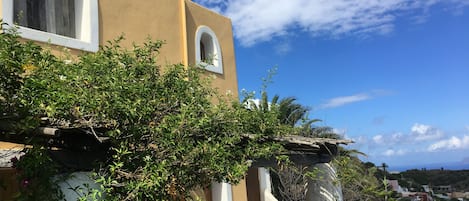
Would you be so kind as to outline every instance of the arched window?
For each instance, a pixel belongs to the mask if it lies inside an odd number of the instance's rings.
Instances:
[[[223,74],[222,55],[219,43],[217,38],[215,34],[209,27],[205,26],[199,26],[196,33],[195,40],[196,64],[200,66],[209,71],[217,73]]]

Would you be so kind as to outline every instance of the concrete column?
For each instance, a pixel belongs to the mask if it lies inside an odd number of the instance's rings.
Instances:
[[[277,200],[273,195],[271,185],[272,187],[271,180],[269,170],[265,168],[259,168],[258,171],[259,182],[260,190],[260,201],[277,201]]]
[[[337,173],[334,167],[329,163],[320,163],[313,166],[318,172],[317,178],[308,180],[308,185],[306,197],[306,201],[343,201],[343,197],[341,187],[339,182],[337,178]]]
[[[86,195],[88,194],[90,189],[96,189],[100,190],[100,186],[96,183],[94,179],[91,178],[91,172],[73,172],[65,181],[61,181],[57,184],[64,195],[64,200],[69,201],[73,201],[77,200],[81,197]],[[60,179],[59,175],[56,179]],[[105,196],[103,192],[103,194],[104,197],[101,198],[102,200]],[[88,186],[89,188],[85,187]]]
[[[223,182],[224,183],[221,183],[213,182],[211,186],[212,192],[212,201],[232,201],[232,193],[231,184]]]

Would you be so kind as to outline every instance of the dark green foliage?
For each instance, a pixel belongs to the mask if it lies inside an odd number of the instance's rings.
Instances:
[[[465,192],[469,191],[469,170],[443,170],[439,169],[429,170],[420,170],[414,169],[412,170],[408,170],[395,175],[394,176],[398,178],[399,182],[402,186],[407,187],[420,188],[421,185],[443,186],[447,185],[451,185],[454,191]]]
[[[235,183],[243,177],[251,161],[264,157],[269,158],[282,152],[281,145],[255,140],[271,136],[289,134],[292,130],[282,125],[276,117],[277,112],[253,112],[247,109],[245,104],[237,101],[229,102],[219,99],[206,80],[201,79],[200,69],[178,65],[171,65],[162,70],[156,62],[158,51],[162,43],[149,40],[141,46],[136,45],[128,50],[119,46],[120,38],[101,48],[99,52],[72,57],[58,58],[34,44],[18,42],[16,34],[2,34],[0,38],[3,42],[0,51],[0,72],[10,72],[1,74],[1,85],[10,87],[0,92],[1,114],[7,124],[19,120],[12,132],[11,127],[0,129],[6,131],[18,134],[18,130],[23,130],[25,134],[34,137],[27,130],[37,128],[40,117],[46,117],[50,120],[49,127],[98,129],[108,131],[104,134],[112,140],[109,152],[113,155],[107,161],[103,161],[95,168],[97,180],[101,185],[107,200],[178,200],[189,196],[190,191],[199,187],[206,187],[213,181],[225,181]],[[242,136],[246,134],[256,134],[254,139],[247,139]],[[90,198],[99,193],[91,192]],[[212,103],[215,98],[219,104]]]
[[[10,133],[5,130],[15,130],[16,133],[21,133],[37,125],[37,122],[31,117],[26,118],[29,113],[27,105],[22,104],[20,90],[22,89],[24,82],[23,78],[26,77],[34,71],[36,66],[47,63],[51,55],[44,51],[41,51],[41,48],[31,42],[21,43],[17,41],[18,37],[14,29],[11,30],[4,30],[4,32],[0,34],[0,117],[0,134],[6,134]]]
[[[121,38],[110,42],[96,53],[70,57],[60,58],[34,44],[19,42],[15,33],[0,34],[0,123],[0,134],[22,134],[34,139],[31,131],[37,127],[41,117],[49,117],[48,127],[97,129],[106,130],[105,135],[111,139],[110,158],[95,167],[96,177],[107,200],[180,200],[188,197],[191,190],[200,187],[206,187],[213,181],[225,181],[235,183],[243,177],[252,160],[277,156],[284,152],[279,144],[266,142],[265,138],[290,134],[301,134],[305,136],[339,138],[330,128],[311,126],[316,120],[308,120],[307,115],[308,108],[297,103],[295,98],[280,99],[277,95],[270,104],[266,93],[262,93],[262,99],[259,105],[251,103],[249,94],[241,103],[220,98],[211,88],[207,80],[201,78],[200,69],[175,64],[162,68],[156,62],[161,42],[149,40],[141,46],[137,45],[130,49],[120,47]],[[357,179],[358,190],[366,196],[376,196],[376,183],[353,157],[343,157],[340,164],[339,174],[345,186]],[[35,158],[29,150],[26,157],[32,159],[22,161],[32,173],[34,165],[43,164],[47,157]],[[49,188],[51,193],[56,193],[54,183],[44,182],[47,186],[34,189]],[[95,191],[89,194],[90,198],[99,199],[99,193]],[[34,145],[35,149],[46,150],[46,144]],[[254,134],[253,138],[244,138],[245,134]],[[55,174],[54,170],[45,175]],[[24,197],[30,195],[25,190]]]
[[[39,201],[46,200],[55,201],[62,200],[62,194],[56,184],[57,179],[53,179],[58,172],[57,170],[57,166],[47,154],[47,150],[40,146],[35,146],[31,149],[25,149],[25,155],[18,159],[13,157],[12,161],[14,166],[18,171],[18,184],[20,187],[20,193],[16,199],[19,201]]]
[[[350,155],[346,156],[340,156],[334,160],[334,164],[337,169],[339,181],[341,183],[343,192],[344,200],[347,201],[375,201],[384,200],[384,195],[387,193],[382,186],[381,180],[375,177],[376,167],[371,167],[367,166],[360,161],[358,157]],[[388,192],[389,194],[392,192]]]
[[[260,100],[258,104],[256,104],[250,100],[245,101],[251,101],[250,105],[251,109],[258,112],[275,115],[278,120],[280,124],[291,127],[306,123],[302,121],[307,121],[312,123],[317,120],[310,121],[307,116],[309,108],[296,102],[298,100],[293,97],[288,97],[280,99],[279,95],[275,95],[270,101],[266,91],[262,91]],[[255,98],[248,95],[247,98]]]

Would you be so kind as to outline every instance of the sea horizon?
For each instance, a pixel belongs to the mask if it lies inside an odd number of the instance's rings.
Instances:
[[[448,162],[444,163],[436,163],[420,164],[400,165],[396,165],[388,164],[389,166],[389,170],[390,172],[394,172],[396,171],[401,172],[414,169],[421,170],[423,169],[428,170],[442,169],[443,167],[443,170],[469,170],[469,163],[461,162]]]

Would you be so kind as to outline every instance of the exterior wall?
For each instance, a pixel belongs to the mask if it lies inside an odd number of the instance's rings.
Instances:
[[[16,170],[13,168],[0,168],[0,200],[5,201],[9,201],[14,200],[13,198],[19,191],[19,186],[15,176],[13,175],[16,175]]]
[[[208,10],[188,0],[185,1],[186,9],[187,37],[188,49],[188,59],[190,65],[195,65],[195,39],[197,28],[202,25],[210,27],[215,33],[221,48],[223,65],[223,74],[212,73],[208,72],[206,74],[210,76],[215,75],[216,79],[212,81],[212,85],[219,89],[220,94],[231,93],[235,99],[238,97],[238,93],[235,58],[231,20],[216,13]]]
[[[3,4],[2,0],[0,0],[0,18],[4,18],[2,17],[3,15]],[[0,30],[0,34],[2,31],[3,30]]]
[[[149,36],[152,39],[164,40],[166,44],[162,47],[159,57],[159,64],[163,67],[167,64],[172,64],[181,63],[187,65],[195,65],[195,37],[197,28],[202,25],[206,25],[212,29],[216,35],[220,44],[223,64],[223,75],[206,71],[205,76],[212,76],[216,77],[212,82],[212,86],[218,89],[221,95],[226,93],[230,93],[234,99],[238,99],[238,90],[235,58],[232,27],[230,19],[227,18],[198,5],[189,0],[135,0],[131,1],[127,0],[98,0],[99,16],[99,45],[106,45],[107,41],[115,39],[120,35],[124,35],[125,39],[121,44],[122,47],[131,48],[133,43],[140,44],[145,41]],[[246,183],[243,179],[240,184],[232,187],[233,201],[247,201]],[[37,42],[50,49],[54,54],[59,55],[63,54],[63,47]],[[84,52],[78,50],[69,48],[71,56],[78,55]],[[0,18],[3,16],[2,9],[3,0],[0,0]]]
[[[153,39],[164,40],[166,44],[161,48],[160,61],[162,65],[168,64],[183,63],[183,35],[182,12],[180,3],[175,3],[175,0],[120,0],[99,0],[99,26],[99,37],[100,45],[106,44],[106,41],[114,39],[124,33],[126,40],[122,43],[123,47],[131,47],[133,42],[140,43],[150,36]]]
[[[132,47],[132,43],[140,44],[145,41],[149,36],[152,39],[164,40],[166,44],[162,47],[159,61],[161,65],[180,63],[184,63],[182,56],[185,50],[183,44],[185,32],[184,34],[183,17],[183,0],[170,0],[135,0],[131,1],[125,0],[98,0],[99,14],[99,45],[105,45],[107,41],[115,39],[120,35],[124,35],[126,39],[120,44],[124,47]],[[46,46],[50,47],[54,53],[60,54],[63,48],[47,44]],[[71,49],[71,55],[77,55],[83,51]],[[0,18],[3,16],[2,9],[3,0],[0,0]]]
[[[208,188],[196,188],[190,192],[191,197],[195,200],[208,201],[212,201],[211,196],[211,190]]]
[[[15,157],[20,158],[23,154],[21,151],[25,146],[21,144],[18,144],[0,141],[0,199],[2,201],[7,201],[14,200],[13,198],[19,191],[19,183],[16,177],[16,169],[12,168],[11,158]]]
[[[99,14],[99,44],[104,45],[110,40],[112,40],[123,34],[127,39],[120,44],[124,47],[131,48],[133,42],[140,44],[149,37],[153,39],[164,40],[166,44],[162,47],[159,58],[159,64],[163,66],[167,64],[174,64],[179,63],[193,65],[195,64],[195,36],[197,28],[201,25],[205,25],[211,28],[215,33],[221,48],[223,65],[223,74],[213,73],[207,71],[206,75],[217,77],[212,81],[212,86],[219,89],[220,94],[230,93],[236,99],[238,96],[238,91],[232,27],[230,19],[220,15],[196,4],[189,0],[136,0],[132,1],[124,0],[98,0]],[[51,45],[47,45],[55,54],[60,54],[63,48]],[[70,49],[71,55],[78,55],[82,51]],[[2,4],[0,0],[0,7]]]
[[[235,185],[232,185],[232,191],[233,201],[248,201],[247,194],[246,184],[246,180],[244,179],[240,181],[239,184]]]

